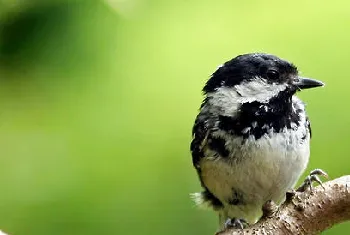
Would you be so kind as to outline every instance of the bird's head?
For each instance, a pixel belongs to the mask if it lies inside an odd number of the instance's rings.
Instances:
[[[271,99],[275,99],[280,97],[284,99],[290,99],[298,91],[305,89],[316,87],[323,86],[322,82],[312,79],[299,76],[297,68],[292,64],[273,55],[260,53],[253,53],[241,55],[225,63],[216,70],[204,86],[203,91],[209,98],[214,98],[214,102],[219,103],[224,103],[232,99],[239,103],[252,103],[250,102],[268,103]]]

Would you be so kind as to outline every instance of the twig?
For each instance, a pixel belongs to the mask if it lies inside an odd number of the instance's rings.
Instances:
[[[284,235],[305,234],[317,234],[325,230],[338,223],[340,223],[350,219],[350,174],[325,183],[305,192],[296,192],[287,194],[286,201],[279,207],[277,211],[274,205],[266,205],[264,209],[264,216],[255,224],[243,230],[237,229],[228,229],[217,234],[222,235],[251,234],[257,235],[262,234]],[[271,212],[269,209],[271,206]]]

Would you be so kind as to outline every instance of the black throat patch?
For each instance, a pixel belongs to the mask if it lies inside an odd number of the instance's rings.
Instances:
[[[299,126],[300,114],[303,110],[302,108],[294,110],[293,111],[291,95],[283,91],[273,98],[267,103],[263,103],[255,101],[250,103],[243,103],[238,112],[235,116],[219,116],[219,128],[237,136],[241,136],[246,139],[253,135],[257,141],[272,128],[277,133],[281,131],[285,128],[291,129]]]

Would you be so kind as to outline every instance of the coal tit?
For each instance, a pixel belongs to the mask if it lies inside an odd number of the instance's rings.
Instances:
[[[312,79],[300,77],[297,68],[292,64],[273,55],[260,53],[253,53],[241,55],[225,63],[216,70],[205,84],[203,91],[205,97],[193,127],[193,139],[190,147],[192,155],[193,164],[197,172],[204,191],[193,195],[195,201],[198,205],[210,207],[219,213],[220,229],[224,228],[228,221],[235,219],[243,219],[249,223],[255,223],[262,213],[261,209],[263,204],[269,200],[279,203],[283,200],[286,192],[292,189],[305,169],[309,159],[309,144],[311,136],[310,123],[305,111],[304,103],[295,96],[296,92],[305,89],[322,86],[322,82]]]

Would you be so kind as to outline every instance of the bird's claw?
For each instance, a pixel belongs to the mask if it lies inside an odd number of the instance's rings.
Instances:
[[[325,177],[328,178],[328,175],[324,170],[320,169],[315,169],[311,171],[310,174],[311,175],[320,175]]]
[[[314,169],[316,170],[312,170],[308,176],[306,178],[302,184],[296,191],[300,192],[304,192],[305,191],[309,188],[311,191],[312,187],[312,183],[314,182],[316,182],[319,184],[323,187],[322,182],[319,177],[320,176],[324,176],[322,177],[328,178],[328,174],[324,171],[320,169]]]
[[[244,219],[231,218],[233,219],[227,219],[227,220],[224,225],[225,229],[232,228],[239,229],[243,229],[248,226],[247,220],[246,222]]]

